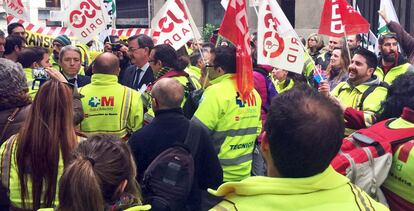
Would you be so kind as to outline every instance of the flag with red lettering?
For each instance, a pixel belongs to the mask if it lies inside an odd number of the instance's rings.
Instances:
[[[362,33],[369,33],[370,25],[367,20],[363,17],[345,0],[325,0],[323,11],[321,17],[319,30],[319,34],[324,34],[329,36],[338,37],[342,37]]]
[[[87,0],[78,0],[69,6],[68,11],[65,17],[68,27],[72,32],[78,38],[81,43],[86,43],[91,40],[101,32],[106,29],[106,21],[105,15],[107,15],[105,8],[101,5],[101,1]]]
[[[153,32],[152,31],[153,36],[152,36],[155,45],[162,44],[168,44],[172,46],[176,50],[177,50],[186,44],[190,40],[194,38],[198,40],[201,36],[192,18],[185,1],[179,0],[168,0],[152,20],[151,24]]]
[[[29,14],[25,7],[24,6],[21,0],[5,0],[3,3],[4,11],[5,9],[6,13],[12,15],[17,18],[24,20],[29,20]]]
[[[260,5],[258,15],[258,35],[257,54],[258,64],[264,64],[301,74],[303,69],[304,61],[304,49],[300,42],[300,40],[287,18],[278,4],[275,0],[263,0]]]
[[[241,95],[242,99],[247,99],[251,92],[253,88],[253,78],[251,53],[250,40],[250,36],[248,27],[246,7],[246,0],[230,0],[223,20],[220,27],[219,34],[224,37],[231,42],[236,46],[236,71],[237,89]]]

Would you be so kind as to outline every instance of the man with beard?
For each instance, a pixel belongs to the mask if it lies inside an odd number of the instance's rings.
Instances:
[[[379,60],[379,64],[377,68],[374,73],[380,80],[386,82],[390,86],[396,77],[407,72],[414,72],[414,67],[410,64],[408,62],[405,57],[398,52],[398,36],[394,33],[387,33],[380,36],[378,40],[379,45],[379,49],[381,53]]]
[[[351,134],[354,130],[371,126],[375,121],[375,115],[380,109],[381,103],[385,98],[387,94],[387,86],[382,82],[381,82],[377,76],[373,74],[377,66],[377,58],[375,54],[366,49],[360,48],[354,55],[348,69],[349,73],[349,77],[347,81],[339,83],[329,94],[329,85],[326,81],[322,81],[318,91],[334,97],[331,99],[335,101],[343,107],[346,128],[345,135]]]
[[[56,70],[60,71],[61,69],[61,68],[59,64],[59,55],[61,50],[64,46],[71,45],[71,40],[65,35],[59,35],[54,39],[52,43],[53,49],[53,53],[50,57],[50,63],[51,63],[54,70]]]

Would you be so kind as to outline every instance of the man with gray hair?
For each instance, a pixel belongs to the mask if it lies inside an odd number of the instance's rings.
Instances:
[[[71,45],[67,45],[60,50],[59,57],[59,65],[61,68],[61,72],[69,82],[77,87],[82,87],[90,83],[91,82],[91,78],[89,76],[79,75],[79,73],[81,66],[81,54],[80,50],[76,47]]]
[[[5,34],[1,29],[0,31],[0,58],[4,56],[3,55],[5,50],[5,44],[6,40],[5,38]]]
[[[152,107],[155,113],[155,117],[152,122],[136,132],[131,136],[128,142],[134,155],[135,161],[140,164],[137,167],[138,182],[141,182],[145,171],[151,163],[159,154],[178,143],[184,143],[191,124],[189,120],[185,117],[180,105],[184,97],[184,88],[177,80],[170,78],[163,78],[156,82],[151,91],[152,103]],[[207,132],[200,127],[200,135],[194,137],[199,137],[198,144],[194,159],[194,166],[195,172],[194,181],[192,185],[192,190],[183,206],[187,206],[188,210],[201,210],[201,195],[207,188],[216,187],[222,183],[223,172],[217,156]]]

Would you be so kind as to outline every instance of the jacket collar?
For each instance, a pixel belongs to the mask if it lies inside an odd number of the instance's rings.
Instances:
[[[234,78],[235,76],[235,74],[231,74],[227,73],[225,74],[224,74],[210,81],[211,84],[216,84],[221,82],[227,79]]]
[[[118,82],[118,77],[116,75],[106,74],[97,73],[93,74],[91,79],[91,83],[97,85],[115,84],[119,83]]]
[[[224,196],[232,193],[245,196],[252,195],[268,194],[283,195],[305,194],[320,191],[334,189],[344,185],[349,182],[349,179],[338,173],[330,166],[323,172],[307,178],[278,178],[258,176],[250,177],[240,182],[229,182],[222,185],[215,191],[210,189],[209,192],[214,195],[219,196]]]

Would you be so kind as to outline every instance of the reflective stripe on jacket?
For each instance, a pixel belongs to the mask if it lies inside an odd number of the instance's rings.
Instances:
[[[143,119],[143,105],[140,93],[118,83],[118,79],[116,75],[100,74],[94,74],[92,77],[92,83],[85,86],[79,90],[80,94],[85,95],[82,99],[82,104],[85,116],[85,119],[81,122],[80,127],[81,131],[88,134],[104,133],[115,134],[122,138],[142,127]]]
[[[260,110],[261,108],[261,98],[255,89],[249,97],[244,103],[240,98],[236,88],[234,74],[225,74],[211,81],[212,85],[208,87],[205,91],[200,104],[192,120],[198,122],[209,130],[211,134],[214,146],[217,151],[220,162],[223,168],[223,174],[224,181],[239,181],[250,176],[252,158],[252,154],[256,139],[261,130]]]

